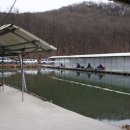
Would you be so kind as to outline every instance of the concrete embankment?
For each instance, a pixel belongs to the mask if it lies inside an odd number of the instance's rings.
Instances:
[[[4,89],[0,88],[0,130],[120,130],[120,127],[118,127],[112,126],[102,122],[86,117],[71,111],[65,109],[53,104],[46,101],[44,101],[32,95],[25,93],[24,96],[24,100],[22,103],[21,98],[21,91],[18,90],[4,85]]]

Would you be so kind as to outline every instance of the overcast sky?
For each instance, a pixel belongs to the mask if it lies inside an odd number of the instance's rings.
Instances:
[[[57,9],[64,6],[70,5],[75,3],[79,3],[84,1],[86,0],[17,0],[15,5],[14,8],[16,8],[21,12],[39,12],[48,11],[53,9]],[[0,11],[7,11],[12,4],[13,4],[14,0],[0,0]],[[108,2],[108,0],[92,0],[90,1],[101,2]]]

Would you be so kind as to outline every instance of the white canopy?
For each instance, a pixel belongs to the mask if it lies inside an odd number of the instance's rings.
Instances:
[[[44,51],[42,50],[47,51],[56,50],[56,48],[55,47],[51,45],[39,38],[30,33],[19,27],[12,24],[7,24],[0,27],[0,55],[17,55],[21,53],[21,52],[26,53],[35,52]]]
[[[130,56],[130,53],[128,52],[124,53],[111,53],[101,54],[97,54],[83,55],[76,55],[62,56],[52,56],[48,58],[54,59],[58,59],[71,58],[93,58],[100,57],[98,58],[103,57],[125,57]]]

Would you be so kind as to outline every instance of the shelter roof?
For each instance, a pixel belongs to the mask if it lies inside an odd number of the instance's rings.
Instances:
[[[127,57],[125,56],[130,56],[130,53],[109,53],[105,54],[98,54],[84,55],[76,55],[62,56],[53,56],[48,58],[54,59],[58,59],[71,58],[91,58],[100,57],[98,58],[103,57],[125,57],[123,56]]]
[[[24,53],[37,52],[44,51],[42,50],[47,51],[56,50],[56,48],[55,47],[51,45],[39,38],[27,31],[15,25],[11,24],[7,24],[0,27],[0,57],[1,55],[8,56],[13,55],[17,55],[23,52]]]

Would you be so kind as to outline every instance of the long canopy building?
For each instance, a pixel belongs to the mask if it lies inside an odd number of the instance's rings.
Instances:
[[[63,56],[53,56],[49,58],[54,59],[55,59],[55,65],[56,67],[61,66],[61,64],[67,68],[76,68],[77,64],[81,64],[79,65],[86,69],[89,63],[93,69],[94,67],[94,69],[101,64],[104,66],[106,71],[121,72],[130,72],[130,53],[110,53],[108,54],[100,54],[84,55],[79,55]]]

